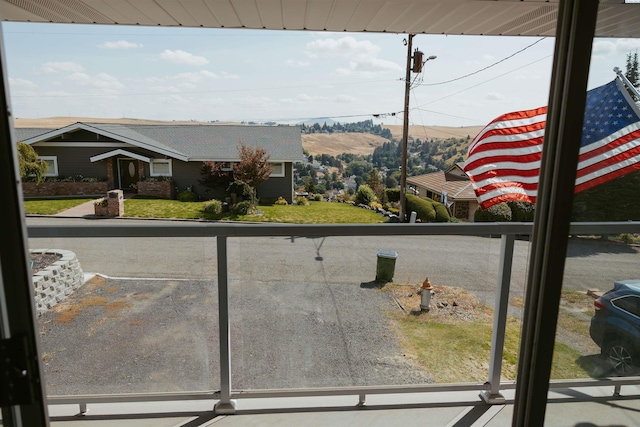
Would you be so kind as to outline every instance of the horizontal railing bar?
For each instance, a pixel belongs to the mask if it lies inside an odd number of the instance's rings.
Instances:
[[[445,392],[483,390],[487,389],[488,385],[481,383],[457,383],[452,384],[397,385],[326,388],[290,389],[235,390],[231,392],[231,397],[235,399],[262,398],[311,397],[342,396],[348,395],[399,394],[430,392]],[[47,399],[48,404],[57,405],[87,403],[85,404],[167,401],[206,400],[217,400],[219,396],[219,391],[207,391],[205,392],[171,393],[143,393],[121,394],[50,396]],[[640,385],[640,377],[606,377],[608,378],[596,379],[555,380],[549,383],[549,389],[562,389],[580,387],[594,387],[624,385]],[[516,382],[510,381],[500,383],[500,390],[511,390],[516,388]]]
[[[239,237],[294,236],[372,236],[417,235],[462,235],[467,236],[510,235],[531,235],[532,223],[465,223],[391,224],[264,224],[197,222],[177,222],[170,224],[153,222],[141,224],[127,224],[115,221],[96,225],[28,225],[28,234],[30,238],[60,237],[209,237],[216,236]],[[602,222],[598,223],[571,223],[570,234],[605,234],[640,233],[640,222]]]
[[[188,392],[182,393],[178,392],[158,393],[142,393],[120,394],[72,395],[48,396],[47,403],[57,405],[87,403],[85,404],[108,403],[147,402],[164,401],[208,400],[216,400],[216,395],[217,391],[208,391],[204,392]]]
[[[236,390],[231,393],[232,398],[258,398],[291,397],[315,397],[338,396],[363,394],[367,395],[382,394],[404,394],[409,393],[465,391],[482,390],[487,389],[484,383],[457,383],[455,384],[440,384],[406,385],[371,386],[328,388],[292,389],[272,389],[250,390]]]

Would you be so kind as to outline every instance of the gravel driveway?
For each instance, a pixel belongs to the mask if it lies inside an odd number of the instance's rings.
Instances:
[[[148,280],[103,278],[98,275],[57,307],[39,319],[47,390],[50,395],[131,392],[195,391],[219,389],[217,295],[215,282],[202,280]],[[431,376],[413,364],[402,352],[396,332],[384,313],[398,309],[390,295],[365,283],[361,285],[242,282],[230,283],[232,362],[232,388],[238,389],[285,388],[364,385],[410,384],[432,382]]]

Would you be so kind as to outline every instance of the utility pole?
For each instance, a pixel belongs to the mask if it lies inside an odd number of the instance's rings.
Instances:
[[[430,60],[436,59],[436,56],[430,56],[423,62],[423,53],[416,49],[412,57],[412,40],[415,34],[409,34],[407,41],[407,61],[405,83],[404,121],[403,122],[403,134],[401,160],[401,175],[399,209],[400,222],[405,222],[407,212],[405,212],[406,196],[406,189],[408,146],[409,114],[409,107],[411,83],[411,72],[418,73],[422,71],[423,64]]]
[[[410,89],[410,84],[412,65],[411,67],[412,55],[412,40],[415,34],[409,34],[407,41],[407,59],[405,83],[405,96],[404,107],[403,130],[401,161],[401,178],[400,187],[399,212],[400,222],[405,222],[406,212],[405,213],[406,189],[406,178],[408,142],[409,111]]]

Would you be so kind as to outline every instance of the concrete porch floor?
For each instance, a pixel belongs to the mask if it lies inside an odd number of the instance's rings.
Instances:
[[[381,426],[422,425],[452,427],[504,427],[512,424],[514,390],[504,391],[507,404],[490,406],[481,402],[476,391],[411,394],[377,395],[368,396],[365,407],[356,407],[357,396],[345,396],[301,398],[242,399],[237,402],[237,414],[227,416],[214,416],[210,411],[215,401],[91,404],[86,415],[78,415],[78,405],[62,405],[50,406],[51,426],[90,427],[131,427],[135,426],[172,427],[195,427],[214,426],[218,427],[289,426],[361,426],[374,427]],[[621,397],[612,397],[613,387],[587,387],[550,391],[545,425],[575,427],[628,427],[640,425],[640,386],[622,386]]]

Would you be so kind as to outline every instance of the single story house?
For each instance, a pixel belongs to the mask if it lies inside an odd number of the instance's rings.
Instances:
[[[411,186],[419,197],[428,197],[446,205],[451,215],[462,220],[473,222],[474,214],[479,207],[478,202],[470,181],[463,169],[463,163],[456,163],[445,171],[440,171],[417,176],[407,177],[407,185]]]
[[[293,200],[293,163],[299,161],[303,156],[300,127],[294,126],[257,126],[190,124],[186,125],[160,124],[147,125],[137,124],[108,124],[79,122],[59,129],[15,128],[16,139],[32,146],[40,158],[48,163],[48,177],[76,177],[95,178],[106,183],[106,189],[136,190],[144,182],[170,181],[171,191],[189,188],[203,198],[220,198],[224,196],[224,188],[215,194],[198,183],[203,162],[212,161],[229,163],[229,167],[240,159],[238,149],[240,144],[250,147],[259,147],[265,149],[274,168],[270,178],[257,187],[257,196],[262,199],[276,199],[281,196],[290,202]],[[25,189],[25,197],[30,196]]]

